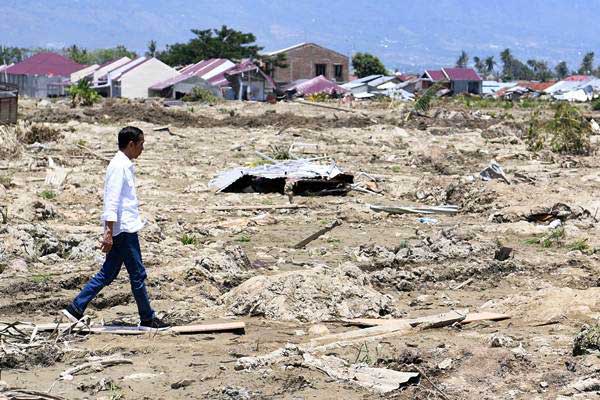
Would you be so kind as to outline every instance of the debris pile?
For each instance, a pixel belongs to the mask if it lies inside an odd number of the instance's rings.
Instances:
[[[234,315],[261,316],[273,320],[310,322],[343,318],[376,317],[392,313],[391,298],[376,291],[370,287],[367,277],[355,266],[345,266],[340,268],[332,269],[323,267],[307,270],[281,273],[273,276],[260,275],[249,279],[223,296],[221,300]]]

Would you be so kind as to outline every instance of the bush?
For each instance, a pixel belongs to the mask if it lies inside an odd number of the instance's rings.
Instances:
[[[80,80],[78,83],[72,86],[68,90],[69,94],[71,98],[71,107],[82,106],[91,106],[99,101],[100,101],[101,97],[95,90],[91,88],[88,81],[84,80]]]
[[[185,95],[182,100],[186,102],[200,102],[212,105],[216,104],[221,100],[213,92],[208,89],[198,87],[194,87],[191,92]]]
[[[600,98],[596,98],[592,103],[592,109],[595,111],[600,111]]]
[[[590,137],[591,133],[591,125],[581,114],[577,108],[567,103],[560,103],[556,108],[555,115],[550,121],[544,122],[540,119],[540,113],[536,111],[532,115],[528,125],[525,138],[530,150],[539,151],[548,143],[551,150],[558,153],[581,155],[586,155],[590,153],[591,149]]]

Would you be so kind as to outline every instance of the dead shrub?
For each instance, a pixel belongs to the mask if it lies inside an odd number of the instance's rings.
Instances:
[[[25,123],[17,126],[16,133],[17,131],[17,137],[20,142],[25,144],[42,143],[56,141],[62,138],[62,133],[57,129],[46,125],[34,123],[32,124]]]
[[[14,127],[0,126],[0,159],[7,160],[16,159],[20,157],[22,151],[22,147],[19,142],[16,130]]]

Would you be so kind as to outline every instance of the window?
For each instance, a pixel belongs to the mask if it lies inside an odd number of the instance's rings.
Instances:
[[[334,65],[335,78],[338,82],[339,81],[343,80],[343,66],[339,64],[335,64],[337,65]]]
[[[315,64],[315,76],[317,76],[321,75],[326,76],[327,69],[327,65],[325,64]]]

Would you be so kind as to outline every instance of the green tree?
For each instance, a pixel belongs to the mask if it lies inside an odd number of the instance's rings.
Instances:
[[[531,59],[527,61],[527,65],[532,69],[535,77],[535,79],[539,80],[543,82],[550,80],[554,77],[553,73],[551,71],[548,66],[547,62],[545,61]]]
[[[219,29],[212,29],[203,30],[193,29],[191,32],[196,36],[187,43],[177,43],[167,46],[165,51],[157,53],[157,57],[166,63],[173,66],[194,63],[204,59],[213,58],[226,58],[236,62],[245,58],[258,59],[258,54],[263,48],[255,44],[256,40],[255,34],[239,32],[224,25]]]
[[[500,56],[503,64],[502,71],[502,79],[506,81],[515,80],[531,80],[536,78],[536,74],[530,67],[514,57],[508,48],[501,52]]]
[[[65,51],[67,57],[78,63],[83,64],[90,64],[91,56],[85,48],[80,48],[74,44],[69,47],[63,50]]]
[[[556,77],[560,80],[564,79],[568,74],[569,76],[569,69],[567,64],[566,61],[560,61],[555,67],[555,71]]]
[[[148,49],[146,53],[146,56],[151,57],[155,57],[157,49],[157,46],[156,41],[152,40],[148,43]]]
[[[21,62],[25,57],[26,59],[26,54],[27,50],[23,48],[13,47],[6,46],[0,45],[0,65],[5,63],[8,64]]]
[[[357,52],[352,58],[352,65],[354,72],[354,74],[360,78],[371,75],[387,75],[387,71],[385,67],[378,57],[368,53]]]
[[[484,61],[485,69],[487,74],[489,74],[493,73],[494,69],[497,64],[494,58],[494,56],[488,56]]]
[[[590,75],[593,73],[594,69],[593,65],[594,61],[594,56],[595,56],[594,52],[589,52],[584,55],[584,56],[582,60],[581,65],[578,71],[579,74],[584,75]]]
[[[478,56],[474,56],[473,59],[475,68],[480,75],[485,75],[486,73],[486,69],[484,61],[479,57]]]
[[[467,53],[463,50],[462,50],[460,55],[456,62],[456,67],[463,68],[467,67],[469,61],[469,57]]]
[[[121,58],[128,57],[132,59],[137,58],[137,54],[133,51],[128,50],[125,46],[119,45],[113,48],[109,48],[99,49],[92,52],[93,56],[91,62],[101,64]]]

